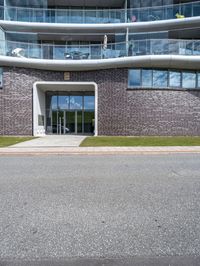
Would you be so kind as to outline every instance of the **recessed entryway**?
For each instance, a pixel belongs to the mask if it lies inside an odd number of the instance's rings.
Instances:
[[[80,91],[72,92],[67,91],[65,92],[61,91],[56,92],[48,91],[46,93],[46,134],[57,134],[62,135],[77,134],[81,134],[94,135],[95,121],[95,99],[94,92],[85,91],[85,92]]]
[[[49,134],[58,135],[80,134],[98,136],[98,97],[97,84],[92,82],[35,82],[33,88],[33,136],[44,136]]]

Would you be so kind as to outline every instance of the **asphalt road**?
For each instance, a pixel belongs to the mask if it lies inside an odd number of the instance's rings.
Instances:
[[[196,154],[179,155],[103,156],[70,156],[0,157],[0,266],[21,265],[35,266],[42,265],[75,265],[79,266],[108,265],[142,265],[179,265],[183,266],[200,265],[200,155]]]

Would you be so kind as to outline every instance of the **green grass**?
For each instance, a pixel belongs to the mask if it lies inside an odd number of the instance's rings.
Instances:
[[[81,143],[80,147],[96,147],[105,146],[109,147],[124,146],[175,146],[200,146],[200,137],[88,137]]]
[[[6,147],[12,145],[22,142],[30,140],[34,138],[35,137],[14,137],[0,136],[0,148],[2,147]]]

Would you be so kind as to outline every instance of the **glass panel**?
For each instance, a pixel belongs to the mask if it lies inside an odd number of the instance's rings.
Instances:
[[[197,85],[199,89],[200,87],[200,73],[197,73]]]
[[[66,132],[71,133],[75,133],[75,112],[70,111],[66,111],[65,118],[66,116],[65,120],[66,118],[66,125],[65,123]]]
[[[170,71],[169,74],[169,86],[172,87],[181,87],[181,73],[176,71]]]
[[[69,96],[58,96],[58,109],[65,110],[69,109]]]
[[[188,72],[183,72],[182,75],[182,87],[185,88],[195,88],[196,86],[196,73]]]
[[[152,70],[147,70],[143,69],[142,72],[142,86],[145,87],[152,87]]]
[[[58,97],[56,96],[52,96],[51,99],[51,109],[53,110],[57,110],[58,108]]]
[[[62,111],[58,111],[58,134],[65,134],[64,123],[64,112]]]
[[[82,116],[82,111],[77,111],[77,133],[83,133],[82,131],[82,127],[83,125],[82,122],[83,124],[82,119],[83,114]]]
[[[0,68],[0,88],[4,87],[3,86],[3,68]]]
[[[141,86],[141,76],[140,78],[141,70],[139,69],[132,69],[134,70],[129,70],[129,79],[128,84],[130,87],[134,87],[132,86],[136,87],[139,86],[137,87]]]
[[[192,12],[193,10],[193,16],[199,16],[200,12],[200,3],[193,3],[193,7]]]
[[[52,133],[54,134],[58,134],[58,126],[57,115],[57,111],[52,111]]]
[[[83,108],[82,103],[82,98],[84,97],[80,96],[70,96],[70,109],[73,110],[79,110]]]
[[[84,96],[84,109],[87,110],[94,110],[95,108],[95,97],[93,96]]]
[[[94,115],[95,115],[93,111],[85,111],[84,114],[84,133],[94,133],[94,129],[95,123]]]
[[[66,54],[65,53],[65,46],[59,46],[57,45],[53,47],[53,55],[54,59],[62,59],[60,60],[65,59]]]
[[[168,86],[168,71],[153,70],[153,87],[158,88],[166,87],[165,88]]]

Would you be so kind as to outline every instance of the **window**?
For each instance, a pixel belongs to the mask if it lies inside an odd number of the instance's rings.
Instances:
[[[184,71],[172,70],[150,69],[132,69],[130,70],[129,71],[129,76],[128,85],[131,89],[131,87],[146,88],[146,89],[151,88],[160,89],[164,88],[179,89],[200,89],[200,72]]]
[[[180,89],[181,85],[181,72],[175,71],[170,71],[169,74],[169,86],[172,87],[179,87]]]
[[[154,70],[153,73],[153,87],[157,88],[168,87],[168,71],[156,70]]]
[[[59,95],[58,98],[58,109],[65,110],[69,109],[69,96],[65,95],[67,96],[63,95]]]
[[[134,70],[129,70],[129,87],[140,87],[141,85],[141,70],[139,69],[132,69]]]
[[[197,76],[197,87],[200,88],[200,73],[198,73]]]
[[[3,68],[0,68],[0,89],[4,88],[3,87]]]
[[[196,86],[196,73],[188,72],[183,72],[182,75],[182,87],[185,88],[195,88]]]
[[[95,109],[95,97],[93,96],[84,96],[84,109],[91,110]]]
[[[142,87],[152,87],[152,70],[144,69],[142,71]]]
[[[72,110],[76,109],[77,110],[81,110],[83,107],[82,103],[83,104],[82,96],[70,96],[70,109]]]

